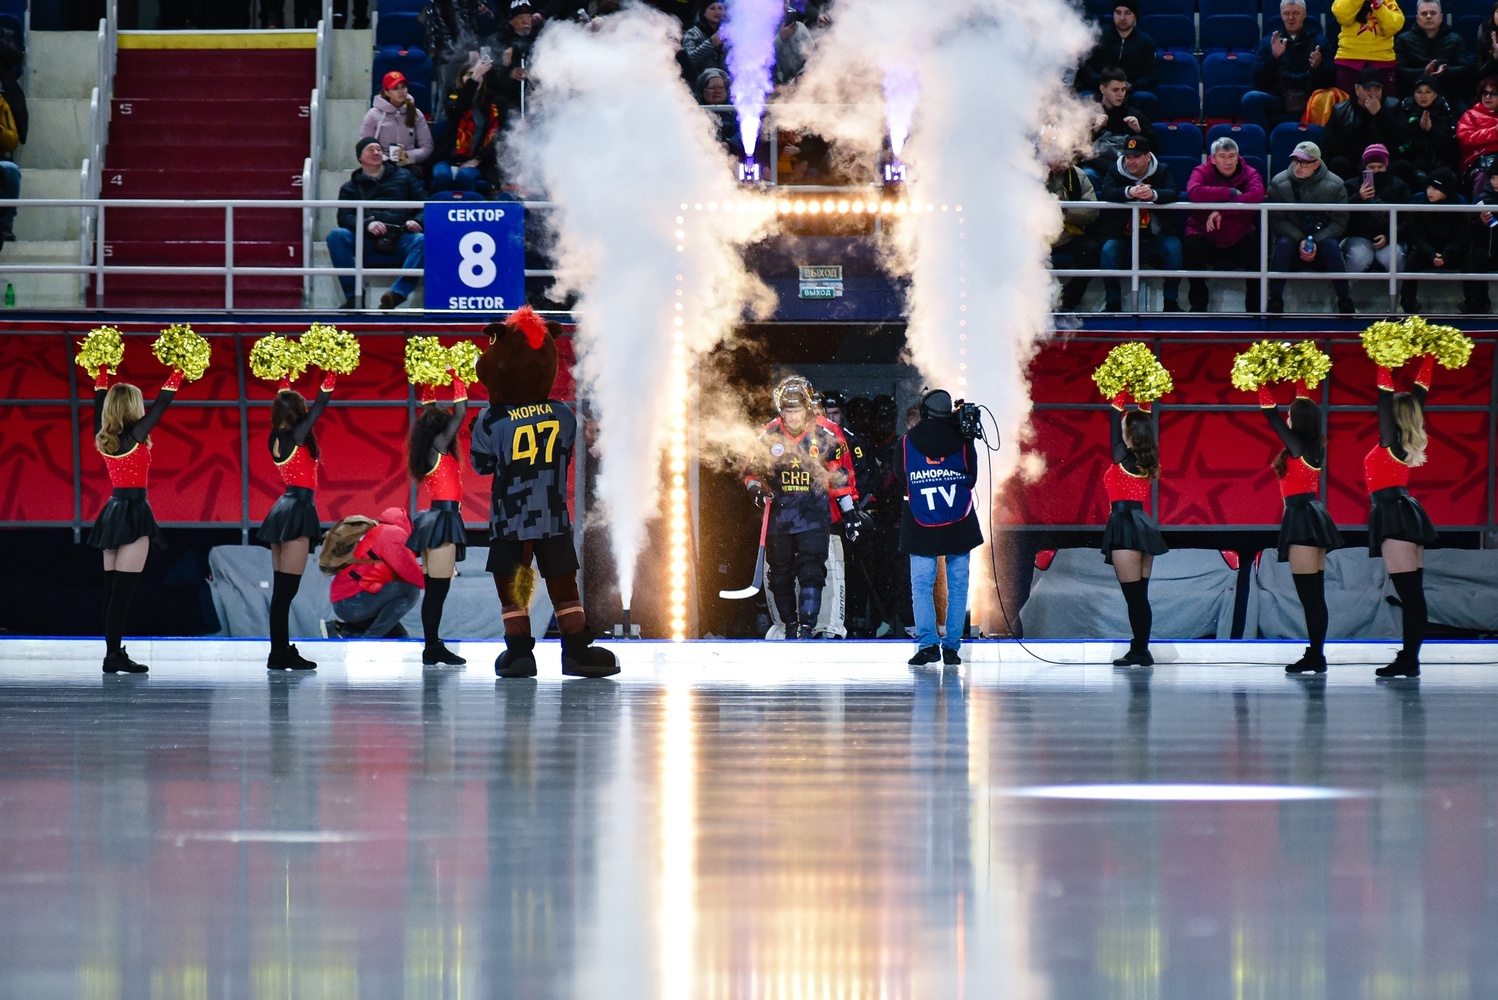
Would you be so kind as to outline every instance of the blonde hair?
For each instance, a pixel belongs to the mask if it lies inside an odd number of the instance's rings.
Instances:
[[[1423,412],[1417,400],[1408,393],[1402,392],[1396,394],[1393,400],[1395,421],[1399,431],[1400,443],[1406,457],[1405,461],[1408,466],[1415,467],[1422,465],[1426,460],[1426,451],[1428,439],[1424,425]]]
[[[122,382],[116,384],[109,389],[103,402],[99,430],[95,437],[96,447],[102,454],[110,455],[118,451],[122,434],[127,427],[144,417],[145,411],[142,394],[137,386]],[[149,438],[145,443],[149,446]]]

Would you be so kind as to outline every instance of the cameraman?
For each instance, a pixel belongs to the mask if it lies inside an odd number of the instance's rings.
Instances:
[[[908,662],[917,666],[941,661],[947,665],[959,664],[967,603],[970,551],[984,541],[971,492],[977,480],[977,453],[972,437],[963,435],[950,393],[940,389],[925,393],[920,404],[920,419],[903,438],[896,452],[897,481],[903,484],[906,501],[901,522],[900,549],[910,557],[912,603],[918,649]],[[938,640],[933,590],[939,557],[945,555],[948,595],[945,638]]]

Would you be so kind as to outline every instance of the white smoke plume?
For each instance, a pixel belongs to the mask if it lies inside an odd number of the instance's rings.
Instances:
[[[537,40],[530,71],[537,86],[530,116],[510,143],[511,164],[523,182],[558,204],[550,219],[559,274],[557,295],[576,292],[580,391],[600,419],[598,444],[602,457],[598,494],[606,505],[624,607],[630,606],[635,564],[649,519],[660,513],[658,471],[670,428],[668,417],[682,401],[668,391],[676,319],[682,319],[689,361],[720,344],[741,318],[747,301],[763,308],[766,291],[744,268],[739,248],[756,237],[767,217],[757,212],[724,211],[725,203],[741,204],[732,161],[716,140],[716,123],[698,107],[683,83],[674,56],[681,43],[677,21],[645,7],[631,7],[590,27],[553,21]]]

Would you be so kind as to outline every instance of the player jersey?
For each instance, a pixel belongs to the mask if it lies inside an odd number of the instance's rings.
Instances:
[[[567,404],[549,399],[541,403],[518,405],[492,404],[473,427],[471,450],[473,466],[481,475],[492,475],[490,539],[535,540],[563,534],[572,528],[567,505],[568,471],[576,439],[577,421]]]
[[[831,514],[829,499],[854,494],[854,481],[851,461],[845,441],[835,425],[811,419],[800,435],[791,436],[778,417],[766,425],[759,438],[758,452],[745,472],[744,481],[759,480],[774,494],[770,529],[780,534],[796,534],[820,528],[830,528]]]

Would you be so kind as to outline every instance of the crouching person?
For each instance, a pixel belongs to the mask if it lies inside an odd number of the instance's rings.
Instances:
[[[378,521],[359,515],[344,518],[327,531],[319,557],[319,566],[324,574],[334,576],[329,595],[338,621],[324,623],[324,634],[329,637],[358,638],[405,638],[408,634],[401,624],[401,618],[416,605],[422,594],[423,575],[420,563],[406,545],[412,526],[403,508],[391,507],[382,512]]]

